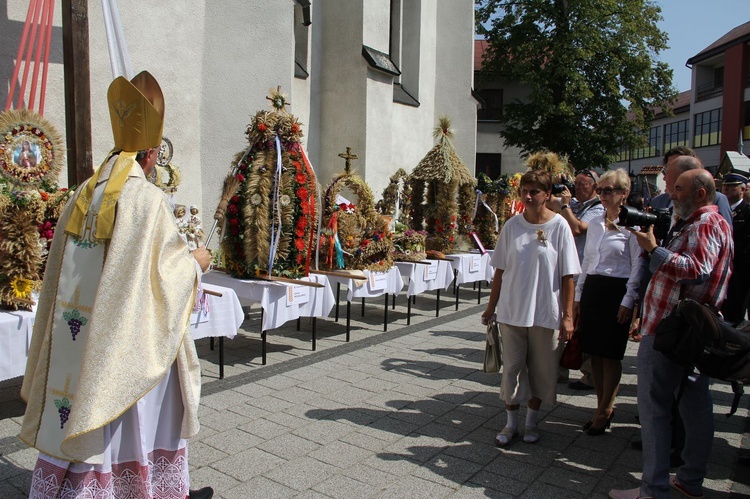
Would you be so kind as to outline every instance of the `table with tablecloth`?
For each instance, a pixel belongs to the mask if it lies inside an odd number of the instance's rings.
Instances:
[[[326,275],[313,274],[298,280],[316,283],[320,287],[314,287],[286,282],[245,279],[237,279],[223,272],[211,271],[203,275],[203,281],[209,283],[230,288],[235,291],[242,305],[260,304],[262,311],[261,329],[262,351],[262,363],[266,365],[266,347],[267,331],[278,328],[290,320],[295,320],[301,317],[313,317],[312,350],[316,350],[316,319],[320,317],[327,317],[334,306],[334,297]]]
[[[242,324],[244,317],[239,300],[233,290],[219,286],[204,284],[203,288],[222,295],[221,297],[213,295],[206,295],[208,305],[201,313],[193,312],[190,318],[190,325],[193,338],[198,339],[208,337],[220,337],[220,377],[223,377],[223,351],[221,343],[224,337],[233,338]],[[24,375],[35,316],[34,311],[6,311],[0,313],[0,381]]]
[[[213,339],[219,336],[219,376],[222,380],[224,376],[224,337],[231,339],[235,337],[244,320],[244,313],[237,295],[233,289],[203,282],[201,286],[204,291],[209,291],[205,295],[205,302],[200,311],[195,311],[191,314],[190,321],[192,336],[194,340],[210,337],[213,350]]]
[[[411,305],[415,296],[426,291],[436,290],[436,317],[439,317],[440,303],[440,294],[443,289],[447,290],[454,279],[454,272],[450,261],[442,260],[424,260],[419,262],[396,262],[396,265],[399,269],[403,278],[408,279],[407,298],[407,325],[410,324]]]
[[[336,284],[336,319],[338,319],[338,298],[341,285],[347,286],[347,308],[346,341],[350,340],[351,303],[354,298],[362,298],[362,315],[364,316],[365,299],[379,297],[385,295],[384,326],[384,331],[387,331],[388,317],[388,302],[390,296],[398,296],[404,285],[400,271],[396,265],[385,272],[378,272],[366,270],[361,272],[363,279],[358,279],[341,275],[328,275],[331,285]]]
[[[35,315],[33,311],[14,311],[0,312],[0,381],[24,375],[31,338]]]
[[[454,283],[455,305],[456,310],[458,310],[460,285],[468,283],[477,283],[478,290],[477,299],[477,303],[481,302],[481,282],[487,280],[489,274],[491,281],[491,275],[488,271],[490,259],[489,253],[469,252],[471,253],[450,254],[445,257],[450,259],[454,270],[455,278]]]

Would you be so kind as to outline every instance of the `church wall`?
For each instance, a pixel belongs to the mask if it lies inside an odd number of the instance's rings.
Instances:
[[[312,25],[304,31],[308,39],[306,79],[294,78],[295,36],[295,10],[301,7],[293,0],[183,0],[180,6],[143,0],[118,3],[134,72],[147,69],[160,81],[166,100],[165,133],[175,146],[174,163],[182,169],[183,181],[175,197],[178,204],[197,203],[208,224],[219,197],[222,182],[236,154],[248,146],[244,133],[251,116],[261,109],[268,109],[268,89],[280,85],[291,101],[290,111],[303,121],[304,142],[322,185],[343,169],[343,160],[337,156],[348,146],[361,158],[353,163],[379,198],[389,176],[400,166],[410,171],[433,144],[432,131],[440,114],[450,114],[457,130],[456,144],[466,164],[473,163],[473,103],[470,96],[473,4],[467,0],[415,0],[407,3],[411,16],[420,19],[412,34],[419,40],[418,55],[408,46],[407,62],[418,69],[418,107],[393,102],[393,76],[370,68],[361,54],[363,43],[388,54],[390,47],[390,0],[318,0],[312,2]],[[112,77],[100,2],[89,2],[89,24],[93,147],[94,167],[98,166],[112,146],[106,91]],[[65,131],[61,27],[61,3],[57,3],[45,116],[53,122],[62,135]],[[1,34],[0,69],[10,74],[28,5],[27,0],[7,0],[8,29]],[[64,186],[67,178],[64,171],[60,180]]]
[[[437,0],[436,33],[437,51],[436,66],[432,74],[438,75],[434,99],[436,119],[441,115],[446,115],[452,118],[455,134],[453,142],[459,156],[467,166],[470,172],[474,172],[476,144],[476,117],[477,103],[470,93],[473,86],[474,15],[473,2],[469,0]]]
[[[332,177],[343,170],[344,162],[338,155],[348,145],[360,159],[354,162],[355,168],[361,169],[365,163],[365,107],[367,87],[367,65],[361,54],[363,39],[363,6],[361,1],[343,0],[327,0],[316,4],[313,20],[314,31],[312,52],[313,66],[311,93],[316,103],[311,106],[311,139],[309,150],[319,178],[324,187],[329,183]]]

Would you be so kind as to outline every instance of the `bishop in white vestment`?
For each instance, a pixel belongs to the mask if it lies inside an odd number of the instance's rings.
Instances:
[[[21,395],[28,404],[19,438],[40,451],[30,490],[31,498],[135,498],[184,499],[189,493],[187,442],[199,429],[197,416],[200,392],[200,370],[188,323],[198,282],[210,259],[205,248],[190,253],[176,226],[170,205],[162,191],[145,180],[153,167],[162,136],[164,103],[157,81],[145,71],[130,82],[120,76],[109,86],[108,97],[115,147],[93,177],[76,190],[60,218],[47,263]]]

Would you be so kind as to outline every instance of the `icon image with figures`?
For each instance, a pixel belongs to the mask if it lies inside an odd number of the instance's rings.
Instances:
[[[14,148],[13,161],[19,166],[23,168],[33,168],[40,162],[40,150],[39,145],[28,140],[23,140]]]

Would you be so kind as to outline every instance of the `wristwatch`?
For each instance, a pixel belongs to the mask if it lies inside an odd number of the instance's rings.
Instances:
[[[560,211],[562,212],[564,210],[569,208],[569,205],[567,204],[563,204],[562,206],[561,204]]]

